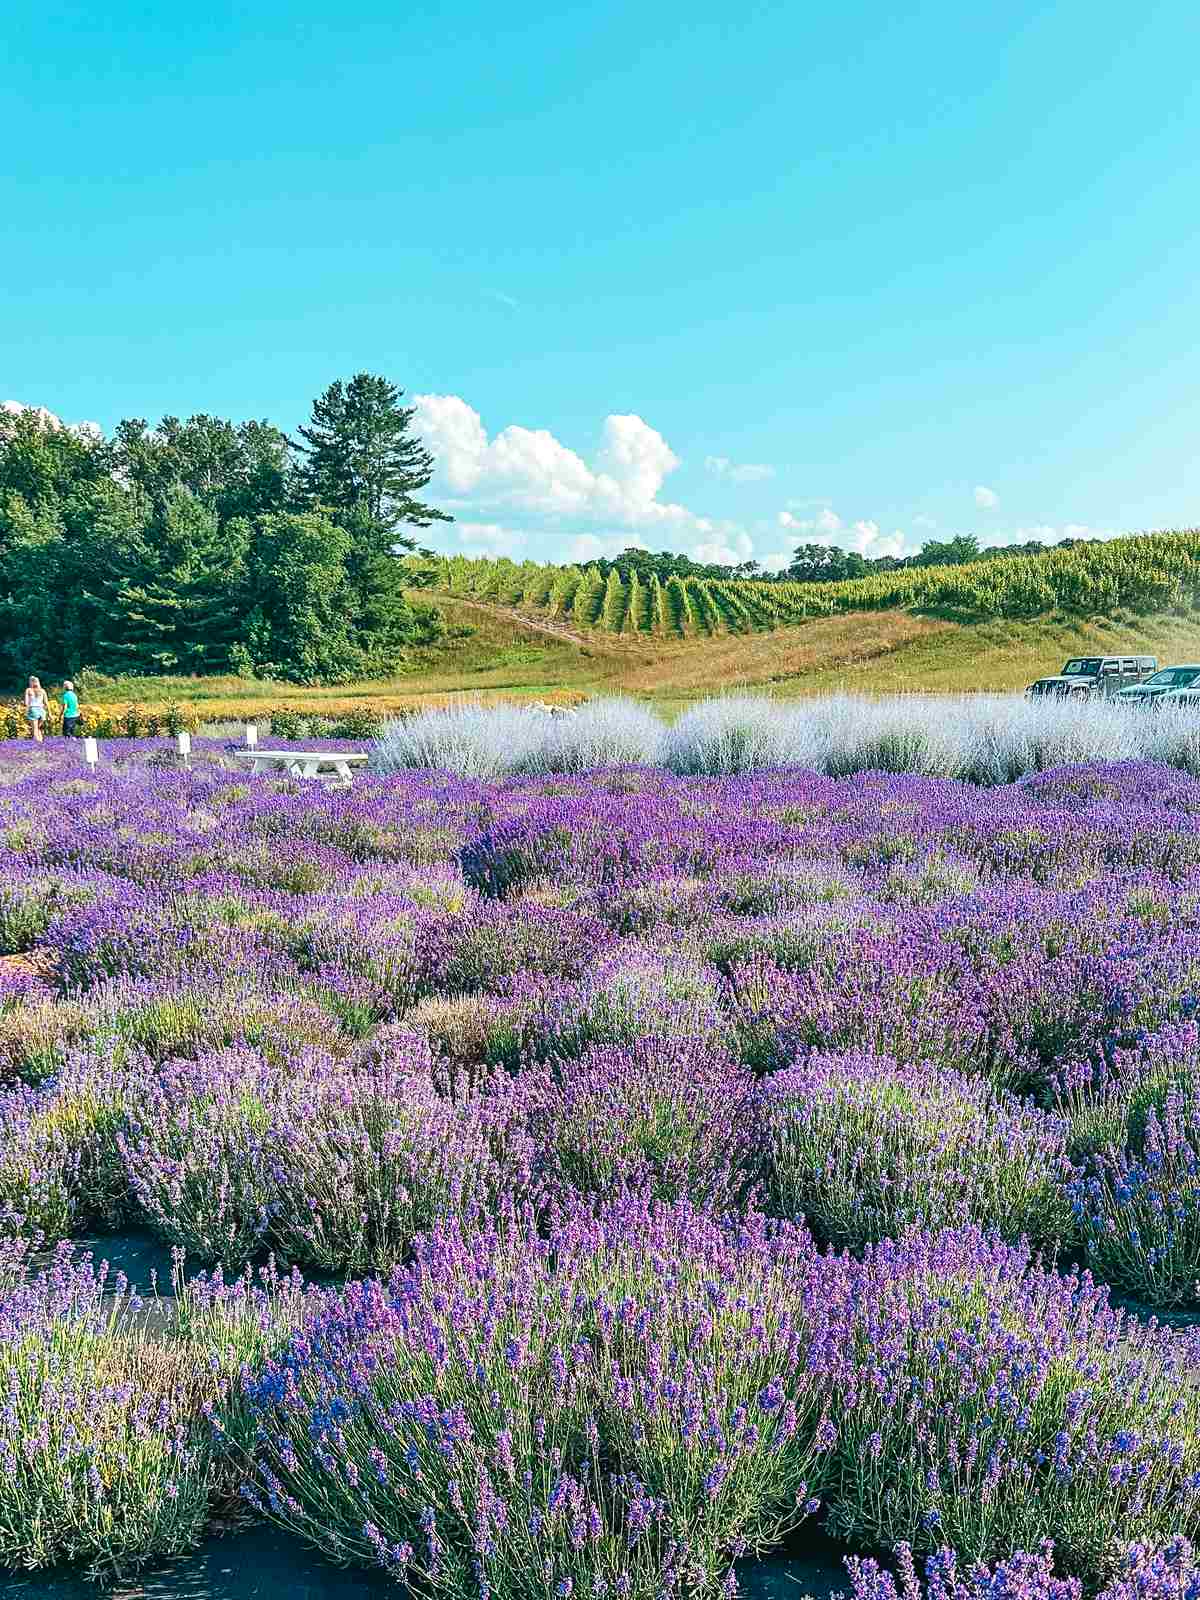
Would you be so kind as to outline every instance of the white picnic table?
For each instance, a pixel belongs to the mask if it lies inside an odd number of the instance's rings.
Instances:
[[[362,753],[268,750],[252,748],[236,752],[239,758],[250,760],[252,773],[270,769],[284,771],[297,778],[314,779],[329,773],[336,774],[341,780],[341,786],[350,787],[352,782],[351,768],[368,762],[368,754]]]

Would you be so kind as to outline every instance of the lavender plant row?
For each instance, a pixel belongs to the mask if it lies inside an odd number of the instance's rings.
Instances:
[[[732,1595],[735,1564],[819,1526],[846,1545],[854,1600],[980,1600],[1000,1591],[1056,1599],[1194,1596],[1200,1512],[1200,1334],[1146,1320],[1149,1309],[1200,1312],[1200,781],[1175,766],[1128,762],[1066,766],[988,786],[909,772],[753,770],[706,776],[635,764],[500,779],[421,769],[367,777],[346,792],[238,773],[221,744],[196,740],[190,770],[133,741],[93,775],[70,746],[0,752],[0,1565],[81,1561],[107,1572],[188,1547],[231,1497],[340,1560],[378,1566],[419,1594],[466,1597]],[[172,1299],[144,1303],[73,1248],[72,1239],[127,1225],[150,1230],[180,1253]]]
[[[820,770],[834,776],[875,769],[906,771],[996,785],[1025,774],[1090,760],[1151,760],[1200,773],[1200,719],[1192,709],[1165,709],[1150,716],[1130,715],[1130,708],[1100,700],[1069,702],[1004,695],[866,697],[838,694],[797,702],[774,702],[762,696],[728,696],[697,703],[669,726],[637,701],[598,699],[568,714],[550,715],[545,708],[461,706],[409,716],[386,727],[375,747],[372,762],[382,772],[435,767],[482,779],[581,771],[632,764],[661,765],[677,773],[715,776],[780,768]]]

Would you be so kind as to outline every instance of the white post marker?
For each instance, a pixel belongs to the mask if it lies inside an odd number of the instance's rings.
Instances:
[[[191,743],[190,734],[186,731],[180,731],[177,736],[178,752],[186,766],[191,750]]]
[[[247,748],[252,749],[257,748],[258,738],[258,733],[257,726],[253,723],[247,723],[245,729],[245,741]]]
[[[85,762],[93,769],[98,763],[98,747],[96,737],[87,736],[83,741],[83,750]]]

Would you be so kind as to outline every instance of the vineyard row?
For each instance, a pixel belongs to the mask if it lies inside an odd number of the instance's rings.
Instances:
[[[422,564],[422,582],[432,589],[559,619],[576,627],[612,633],[690,636],[761,631],[844,612],[905,608],[944,612],[974,619],[1033,617],[1053,610],[1104,616],[1118,611],[1186,613],[1200,607],[1200,530],[1131,536],[1033,555],[980,561],[960,566],[911,568],[838,583],[810,584],[649,575],[613,568],[605,574],[598,566],[562,566],[488,558],[447,557]]]

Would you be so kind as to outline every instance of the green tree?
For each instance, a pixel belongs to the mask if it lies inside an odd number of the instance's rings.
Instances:
[[[128,495],[109,478],[101,441],[82,431],[65,428],[36,411],[0,412],[0,674],[19,681],[31,671],[52,674],[92,658],[80,652],[90,649],[89,609],[82,587],[92,571],[107,567],[107,553],[97,559],[95,531],[114,525],[126,536],[136,524],[127,504]]]
[[[973,535],[960,535],[946,541],[927,541],[911,564],[918,567],[964,564],[980,559],[982,552],[978,539]]]
[[[589,565],[584,571],[573,596],[571,614],[573,621],[580,626],[590,626],[598,620],[604,599],[604,580],[597,565]]]
[[[112,467],[120,479],[157,501],[179,486],[187,490],[202,504],[214,512],[220,522],[288,509],[292,493],[287,435],[263,420],[239,424],[199,413],[183,421],[168,415],[151,432],[143,419],[130,419],[120,422],[109,450]]]
[[[56,510],[74,494],[93,485],[106,475],[107,467],[101,447],[91,435],[59,425],[35,411],[28,409],[17,412],[0,411],[0,544],[3,540],[5,518],[14,499],[31,509]]]
[[[301,492],[310,506],[329,509],[339,523],[360,536],[371,531],[382,548],[414,548],[415,542],[398,532],[402,526],[426,527],[436,521],[452,521],[450,516],[415,497],[431,480],[435,460],[412,428],[415,408],[401,405],[402,391],[383,377],[360,372],[347,382],[335,381],[313,403],[310,424],[300,427],[292,448],[300,459],[297,474]]]
[[[609,571],[605,586],[601,618],[604,629],[609,632],[620,633],[623,624],[628,598],[626,584],[619,569],[614,568]]]
[[[797,546],[785,574],[788,580],[802,583],[843,581],[868,575],[870,565],[859,553],[832,546],[811,543]]]
[[[329,518],[313,513],[274,513],[245,526],[246,570],[242,650],[258,672],[307,682],[336,681],[352,675],[363,665],[363,652],[355,638],[358,620],[353,591],[346,575],[349,536]]]
[[[635,568],[629,575],[629,598],[624,631],[631,632],[649,632],[652,624],[650,593],[646,583]]]
[[[109,541],[107,565],[93,571],[83,584],[96,624],[96,664],[107,671],[141,673],[226,671],[240,636],[246,547],[243,522],[220,525],[215,514],[187,490],[175,487],[150,506],[141,526],[118,541]]]

